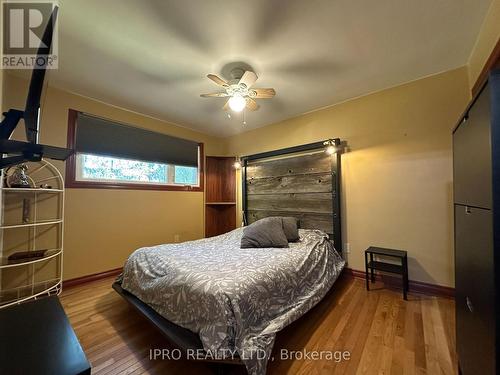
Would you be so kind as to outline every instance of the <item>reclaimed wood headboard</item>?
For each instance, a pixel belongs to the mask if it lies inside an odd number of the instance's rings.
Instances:
[[[245,223],[249,224],[264,217],[275,216],[292,216],[299,219],[300,227],[306,229],[319,229],[329,234],[334,241],[335,246],[338,251],[342,251],[340,208],[340,150],[331,155],[324,152],[323,142],[315,143],[243,157],[243,207]],[[335,139],[336,145],[340,145],[340,140]]]

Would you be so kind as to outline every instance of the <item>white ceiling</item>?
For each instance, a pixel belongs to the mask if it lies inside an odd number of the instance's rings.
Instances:
[[[96,99],[211,134],[225,136],[262,126],[341,101],[465,65],[470,54],[491,0],[193,0],[59,0],[59,70],[49,73],[50,84]],[[243,61],[251,65],[259,76],[256,87],[274,87],[277,93],[275,99],[259,100],[260,110],[247,115],[247,126],[243,126],[240,118],[227,119],[221,109],[225,99],[199,98],[200,93],[217,91],[218,87],[204,76],[208,73],[220,74],[223,66],[234,61]]]

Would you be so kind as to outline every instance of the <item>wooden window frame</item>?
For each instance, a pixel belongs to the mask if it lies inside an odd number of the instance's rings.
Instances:
[[[198,143],[199,149],[199,164],[198,166],[199,186],[181,185],[150,184],[142,183],[115,182],[103,181],[82,181],[76,180],[76,153],[74,153],[66,160],[65,177],[65,188],[72,188],[95,189],[115,189],[138,190],[152,190],[175,191],[198,192],[204,192],[204,143]],[[76,142],[76,122],[79,111],[71,109],[68,109],[68,116],[67,141],[67,148],[74,150]]]

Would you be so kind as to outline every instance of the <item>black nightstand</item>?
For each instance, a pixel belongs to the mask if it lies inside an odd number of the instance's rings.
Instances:
[[[407,293],[409,290],[408,274],[407,253],[406,251],[374,247],[369,247],[365,252],[365,267],[366,287],[369,291],[370,277],[371,275],[371,282],[375,282],[374,270],[402,275],[403,292],[404,300],[407,300]],[[380,257],[384,258],[385,257],[395,258],[400,260],[400,264],[384,262]],[[374,255],[378,257],[374,261]]]

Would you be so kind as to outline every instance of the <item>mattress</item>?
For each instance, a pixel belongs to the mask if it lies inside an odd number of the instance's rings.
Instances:
[[[176,244],[168,244],[138,249],[128,259],[124,268],[122,286],[167,319],[198,334],[206,351],[213,357],[222,358],[237,352],[250,374],[265,374],[267,363],[271,353],[276,333],[297,319],[319,302],[333,285],[346,263],[333,247],[326,234],[317,230],[299,230],[300,240],[290,244],[289,248],[269,248],[239,249],[243,228],[222,235],[210,238]]]

